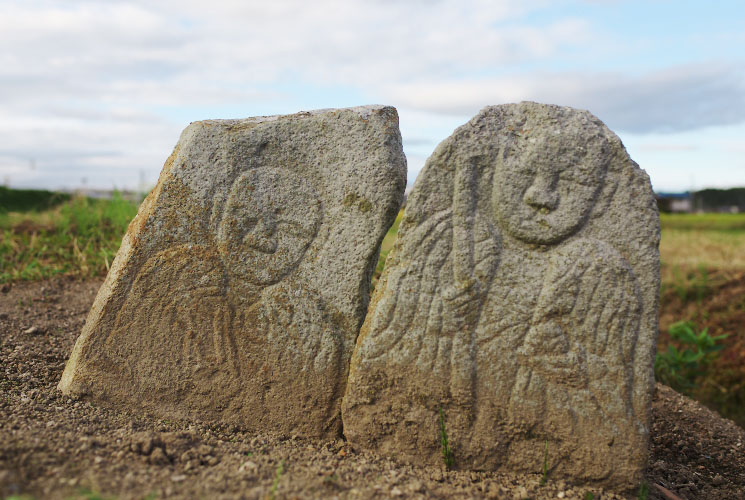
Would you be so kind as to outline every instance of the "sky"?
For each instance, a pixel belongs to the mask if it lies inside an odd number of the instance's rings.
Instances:
[[[507,0],[174,0],[86,1],[0,0],[0,184],[18,188],[58,188],[147,189],[153,186],[180,133],[191,121],[293,113],[304,110],[375,104],[394,105],[398,111],[411,184],[436,146],[484,106],[529,100],[589,109],[620,136],[633,159],[649,174],[655,191],[668,191],[745,186],[745,3],[740,0],[709,2],[681,0]]]

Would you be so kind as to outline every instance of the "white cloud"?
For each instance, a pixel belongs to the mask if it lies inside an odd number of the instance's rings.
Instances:
[[[642,133],[663,130],[673,131],[742,121],[745,114],[743,75],[733,66],[701,64],[675,67],[644,75],[600,73],[586,68],[572,54],[585,52],[605,40],[590,20],[557,14],[556,2],[545,0],[288,0],[266,1],[225,0],[93,1],[4,0],[0,22],[0,134],[0,175],[26,179],[17,172],[32,158],[38,159],[34,182],[50,179],[65,183],[64,172],[85,171],[90,184],[136,184],[142,167],[153,180],[188,118],[238,116],[245,110],[270,111],[335,106],[339,89],[368,102],[385,102],[398,106],[404,140],[414,172],[438,142],[483,105],[531,99],[588,108],[614,128]],[[549,6],[554,13],[538,21],[529,17]],[[77,172],[68,176],[74,186],[80,177]],[[547,68],[575,68],[549,72]]]
[[[297,75],[305,81],[327,84],[352,84],[373,89],[383,82],[404,81],[413,78],[449,76],[456,72],[496,69],[501,65],[550,56],[568,44],[584,42],[586,26],[581,20],[559,20],[545,27],[519,25],[519,16],[545,3],[477,0],[469,3],[453,0],[404,2],[348,0],[253,2],[205,2],[167,0],[159,2],[69,2],[64,4],[11,3],[0,20],[0,42],[16,49],[3,57],[2,75],[16,79],[22,88],[36,85],[36,92],[50,90],[52,77],[64,92],[80,92],[92,97],[121,89],[121,82],[140,85],[144,91],[152,90],[146,86],[154,82],[189,100],[196,96],[182,92],[184,81],[203,89],[239,87],[243,90]]]
[[[0,25],[0,46],[13,48],[0,53],[0,173],[17,182],[79,183],[80,172],[86,172],[90,185],[135,182],[139,168],[146,168],[153,179],[185,124],[167,116],[195,115],[187,109],[224,109],[249,103],[298,102],[309,108],[315,105],[287,92],[302,92],[302,84],[350,86],[365,95],[378,95],[381,82],[404,81],[423,74],[437,77],[549,54],[580,25],[571,20],[554,23],[545,33],[515,23],[524,13],[543,5],[541,1],[518,2],[477,0],[468,4],[453,0],[400,2],[351,0],[287,1],[266,2],[169,0],[157,1],[72,1],[63,3],[25,0],[4,2]],[[31,157],[39,164],[34,172],[24,168]],[[507,23],[503,29],[494,30],[497,23]]]
[[[532,74],[476,80],[393,84],[388,86],[388,94],[392,100],[417,109],[460,115],[472,115],[485,105],[530,100],[568,105],[591,110],[613,128],[636,133],[682,131],[708,126],[745,122],[745,75],[739,67],[701,64],[676,67],[636,77],[630,77],[622,74],[550,73]]]

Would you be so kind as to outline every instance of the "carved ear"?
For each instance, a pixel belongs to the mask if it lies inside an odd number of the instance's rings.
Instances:
[[[617,190],[618,184],[614,180],[610,179],[611,175],[606,175],[606,180],[603,187],[598,194],[597,199],[590,216],[591,219],[599,218],[605,213],[614,197]]]

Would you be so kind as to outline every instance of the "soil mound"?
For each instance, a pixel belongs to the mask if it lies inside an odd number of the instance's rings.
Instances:
[[[476,472],[448,472],[442,466],[408,467],[352,447],[341,438],[333,440],[304,439],[293,436],[242,432],[232,428],[158,419],[64,397],[55,389],[66,360],[102,280],[74,281],[62,279],[5,286],[0,291],[0,499],[25,493],[36,498],[93,498],[92,491],[104,498],[132,499],[155,498],[393,498],[610,499],[623,497],[601,490],[574,486],[549,476],[544,486],[540,465],[534,474],[499,474]],[[745,499],[745,430],[669,388],[658,385],[653,404],[650,461],[646,473],[650,499]]]

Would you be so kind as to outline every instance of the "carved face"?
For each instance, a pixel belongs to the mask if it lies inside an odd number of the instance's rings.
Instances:
[[[535,244],[553,244],[558,243],[577,231],[585,222],[603,185],[607,165],[595,159],[601,156],[588,153],[583,146],[569,146],[557,136],[544,139],[527,139],[508,153],[498,164],[494,177],[493,206],[496,217],[503,231],[522,241]]]
[[[265,286],[278,282],[296,268],[317,233],[321,218],[321,202],[316,192],[309,183],[290,171],[271,168],[259,168],[241,175],[232,186],[217,234],[218,247],[225,262],[231,270],[251,283]]]

